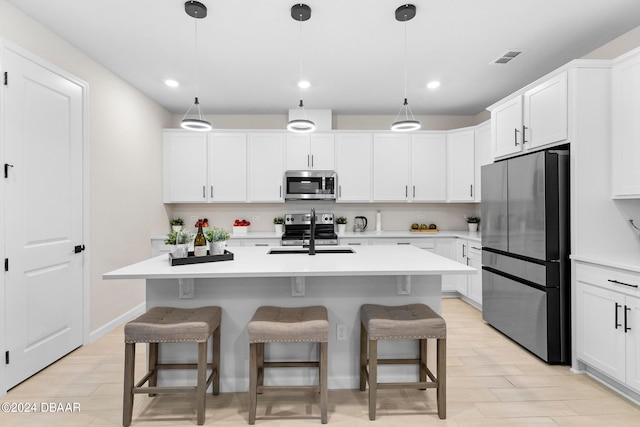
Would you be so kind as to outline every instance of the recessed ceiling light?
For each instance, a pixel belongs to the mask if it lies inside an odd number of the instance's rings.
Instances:
[[[438,81],[432,81],[427,84],[427,88],[431,89],[435,89],[439,87],[440,86],[440,82]]]
[[[305,81],[303,80],[298,82],[298,87],[302,89],[308,89],[310,86],[311,85],[309,81]]]
[[[179,82],[175,81],[177,80],[168,79],[164,81],[165,84],[170,87],[177,87],[179,86]]]

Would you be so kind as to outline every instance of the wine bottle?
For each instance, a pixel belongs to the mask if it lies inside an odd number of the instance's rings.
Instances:
[[[194,256],[207,256],[207,242],[204,235],[202,227],[202,221],[198,221],[198,230],[194,242]]]

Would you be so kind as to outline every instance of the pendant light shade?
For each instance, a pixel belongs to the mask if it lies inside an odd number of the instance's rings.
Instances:
[[[205,5],[197,1],[187,1],[185,4],[185,11],[190,17],[194,18],[195,26],[195,78],[196,94],[194,102],[189,108],[183,117],[180,126],[184,129],[199,131],[208,131],[212,129],[212,127],[210,123],[204,119],[197,94],[198,90],[198,42],[197,21],[206,17],[207,15],[207,9]],[[190,113],[194,108],[198,118],[188,118]]]
[[[415,5],[409,4],[405,4],[405,5],[398,7],[395,12],[395,19],[404,23],[404,101],[394,121],[391,126],[391,130],[395,131],[404,132],[412,131],[420,129],[421,126],[420,122],[415,119],[408,102],[407,93],[407,46],[406,23],[416,15],[416,9]]]
[[[287,130],[299,133],[309,133],[315,131],[316,128],[315,123],[307,118],[302,97],[302,87],[300,84],[299,87],[300,100],[295,112],[292,114],[293,118],[287,123]],[[305,4],[296,4],[291,7],[291,15],[293,19],[299,22],[299,38],[301,46],[300,45],[299,72],[299,77],[298,82],[302,81],[302,38],[301,36],[302,22],[311,18],[311,8]]]

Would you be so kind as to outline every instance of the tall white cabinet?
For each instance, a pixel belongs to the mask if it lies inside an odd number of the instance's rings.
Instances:
[[[164,133],[163,139],[164,183],[164,203],[187,202],[207,202],[207,133],[169,131]]]
[[[278,203],[284,201],[283,194],[283,176],[285,168],[285,133],[250,133],[248,137],[248,163],[249,167],[248,180],[248,200],[251,202],[273,202]]]
[[[447,134],[447,200],[454,202],[471,202],[475,200],[475,137],[474,128],[464,130],[452,131]]]
[[[367,202],[371,201],[372,195],[372,158],[373,154],[372,149],[372,135],[369,133],[341,133],[336,135],[336,168],[338,183],[338,187],[337,202]]]
[[[208,200],[212,202],[245,202],[247,198],[247,137],[245,133],[230,133],[228,134],[209,134],[208,147]]]

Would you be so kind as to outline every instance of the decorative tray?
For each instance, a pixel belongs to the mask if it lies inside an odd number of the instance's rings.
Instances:
[[[411,229],[410,232],[415,233],[436,233],[440,231],[437,229],[421,229],[417,230]]]
[[[234,260],[234,253],[225,250],[224,254],[214,255],[209,255],[209,250],[206,256],[195,257],[193,252],[188,252],[188,258],[174,258],[172,253],[169,254],[169,259],[171,266],[192,264],[212,262],[225,261]]]

